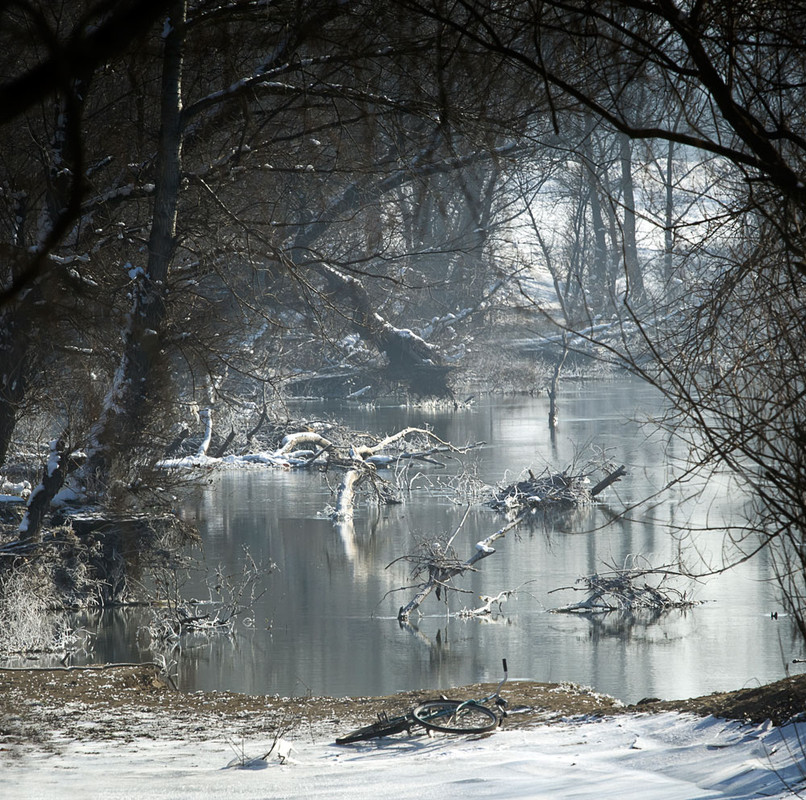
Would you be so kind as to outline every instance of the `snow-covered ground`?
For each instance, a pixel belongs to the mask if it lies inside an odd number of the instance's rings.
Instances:
[[[501,730],[485,738],[454,738],[437,735],[400,736],[340,747],[307,731],[281,741],[267,760],[259,759],[272,745],[272,741],[229,742],[211,739],[202,742],[156,740],[60,742],[56,754],[40,753],[29,743],[24,752],[0,751],[0,798],[160,799],[165,798],[294,798],[338,800],[515,798],[677,800],[797,796],[788,788],[805,788],[806,763],[801,743],[806,747],[806,723],[778,728],[672,713],[638,714],[570,721],[515,730]],[[242,766],[251,757],[258,761]]]

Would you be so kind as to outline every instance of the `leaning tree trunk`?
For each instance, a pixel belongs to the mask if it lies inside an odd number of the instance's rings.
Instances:
[[[146,270],[135,275],[136,285],[132,310],[124,337],[124,347],[118,369],[98,420],[91,431],[84,476],[89,490],[104,495],[117,462],[125,458],[143,427],[146,404],[154,388],[154,371],[161,349],[161,335],[165,314],[165,285],[175,246],[177,207],[181,181],[182,121],[181,91],[185,24],[185,0],[175,0],[170,6],[164,42],[161,112],[154,205]]]
[[[417,178],[438,174],[448,174],[486,160],[490,160],[511,150],[511,145],[498,151],[453,158],[434,163],[417,156],[406,168],[399,169],[380,181],[353,182],[333,201],[324,213],[301,228],[290,245],[288,254],[296,266],[309,269],[324,277],[327,283],[327,291],[337,300],[336,305],[348,308],[354,329],[387,357],[392,376],[408,383],[412,388],[425,394],[440,395],[450,394],[447,384],[448,369],[437,347],[409,330],[395,327],[379,313],[363,283],[356,278],[311,256],[314,243],[337,221],[350,215],[367,203],[374,201]]]
[[[446,381],[447,371],[437,348],[409,330],[397,328],[381,316],[362,282],[329,266],[322,266],[321,270],[327,279],[330,291],[338,293],[344,298],[351,312],[353,327],[363,338],[372,343],[388,357],[390,376],[404,381],[423,394],[443,395],[448,393]]]
[[[51,441],[48,457],[40,484],[33,490],[28,500],[26,511],[19,527],[19,540],[28,543],[40,543],[42,538],[42,526],[45,516],[49,511],[51,502],[62,487],[68,471],[69,456],[65,452],[65,444],[63,439]]]

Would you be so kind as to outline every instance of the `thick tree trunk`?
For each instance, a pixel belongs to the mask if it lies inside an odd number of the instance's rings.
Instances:
[[[596,484],[590,491],[591,496],[595,497],[599,494],[606,488],[627,474],[625,466],[621,465],[617,469],[610,473],[603,479]]]
[[[127,329],[124,333],[124,348],[119,366],[98,421],[91,432],[84,474],[88,490],[102,495],[106,490],[117,459],[133,445],[142,431],[146,404],[153,390],[154,368],[161,351],[161,331],[165,314],[165,285],[175,246],[177,205],[181,182],[182,112],[181,90],[185,28],[185,0],[173,0],[165,27],[159,144],[154,205],[146,271],[136,274],[135,298]]]
[[[606,229],[599,194],[599,187],[597,177],[589,167],[586,171],[588,180],[589,200],[594,238],[594,257],[592,266],[596,281],[601,290],[601,300],[596,303],[599,308],[609,305],[610,297],[610,260],[607,246]]]
[[[16,424],[19,409],[26,396],[28,382],[29,348],[30,336],[29,323],[19,317],[16,309],[9,309],[0,315],[0,375],[3,379],[0,383],[0,468],[5,462]]]
[[[439,382],[437,376],[443,363],[437,348],[409,330],[396,328],[379,314],[363,284],[357,279],[329,266],[322,266],[322,270],[326,276],[332,291],[340,293],[346,299],[352,315],[353,326],[367,341],[371,342],[387,355],[391,372],[403,378],[410,378],[414,384],[424,374],[433,376],[435,388]]]
[[[33,491],[29,497],[25,514],[19,528],[19,541],[33,544],[41,542],[42,535],[41,531],[44,518],[49,511],[51,502],[63,485],[68,469],[68,458],[64,451],[65,446],[63,440],[53,440],[50,445],[48,460],[44,470],[41,482]]]

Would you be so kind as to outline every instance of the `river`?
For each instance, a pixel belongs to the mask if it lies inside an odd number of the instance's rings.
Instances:
[[[183,512],[200,526],[207,563],[238,574],[245,547],[256,561],[277,564],[252,615],[253,627],[239,626],[237,637],[187,644],[177,656],[180,687],[187,690],[227,690],[258,694],[351,696],[385,694],[408,689],[438,689],[499,677],[502,656],[508,659],[511,678],[578,683],[633,703],[644,697],[681,698],[750,686],[784,677],[791,658],[803,654],[793,626],[782,614],[764,555],[723,575],[696,582],[675,579],[669,585],[692,594],[700,604],[686,611],[672,611],[657,619],[625,619],[613,614],[593,618],[553,613],[549,610],[582,598],[570,588],[580,576],[626,564],[634,556],[654,565],[673,564],[681,551],[691,560],[691,544],[716,564],[723,548],[722,520],[734,519],[744,500],[726,480],[715,479],[700,488],[690,483],[662,491],[686,456],[685,447],[640,421],[663,414],[662,399],[648,387],[629,380],[564,385],[557,436],[549,436],[546,397],[483,397],[459,411],[382,404],[376,407],[305,403],[292,407],[301,417],[338,419],[350,427],[385,435],[410,425],[431,427],[438,436],[457,445],[486,442],[460,459],[443,457],[444,468],[417,462],[395,477],[407,488],[402,505],[379,508],[365,499],[357,508],[353,526],[337,526],[327,518],[338,474],[267,469],[222,470],[188,498]],[[559,469],[587,459],[593,447],[605,449],[611,462],[626,465],[629,475],[608,490],[596,507],[546,520],[540,519],[496,542],[496,553],[479,563],[477,572],[458,584],[473,593],[450,596],[448,606],[430,596],[408,626],[397,623],[396,612],[414,593],[404,556],[413,552],[418,541],[448,536],[459,526],[467,506],[461,488],[510,483],[525,470]],[[148,659],[152,656],[137,633],[136,613],[106,613],[96,635],[94,658],[98,660]],[[458,557],[470,557],[476,542],[503,526],[506,518],[476,500],[454,542]],[[494,618],[460,618],[451,613],[478,604],[477,595],[517,590]],[[200,583],[185,588],[199,596]]]

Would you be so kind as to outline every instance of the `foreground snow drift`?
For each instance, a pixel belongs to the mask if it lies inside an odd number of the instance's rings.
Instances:
[[[332,800],[483,798],[550,798],[671,800],[792,796],[789,788],[804,788],[806,723],[778,728],[670,713],[658,715],[632,715],[573,721],[521,730],[502,730],[485,738],[467,739],[422,735],[397,737],[349,746],[337,746],[303,731],[274,749],[276,755],[243,768],[229,763],[262,756],[273,743],[209,741],[199,744],[138,739],[130,742],[63,742],[59,753],[38,755],[31,745],[23,756],[0,752],[0,796],[20,798],[184,798],[325,798]]]

